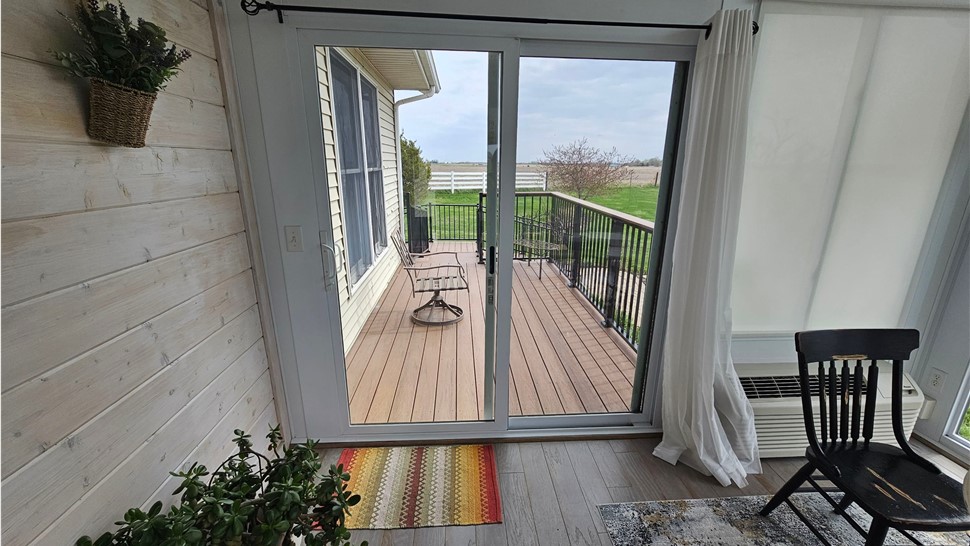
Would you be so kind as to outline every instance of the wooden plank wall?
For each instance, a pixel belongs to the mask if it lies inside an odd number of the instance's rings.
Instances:
[[[388,237],[388,246],[357,285],[350,287],[348,274],[346,248],[340,198],[341,191],[336,148],[336,142],[329,74],[329,47],[317,47],[317,70],[323,120],[325,153],[327,157],[327,167],[332,226],[334,239],[344,264],[337,276],[344,351],[349,352],[366,321],[390,283],[400,261]],[[355,65],[369,81],[378,88],[379,123],[384,191],[386,224],[389,234],[400,228],[400,202],[397,175],[397,162],[396,131],[394,120],[393,91],[359,49],[336,48],[339,53]]]
[[[77,43],[56,10],[72,13],[71,0],[7,0],[2,9],[2,123],[2,368],[2,537],[3,544],[72,544],[80,534],[97,534],[112,527],[125,508],[167,498],[175,486],[167,472],[198,459],[211,466],[229,451],[232,430],[241,427],[261,437],[276,416],[233,160],[218,61],[206,0],[127,0],[130,15],[154,21],[168,30],[170,38],[193,53],[183,72],[158,96],[146,149],[108,147],[90,140],[85,133],[86,83],[68,77],[47,52]]]

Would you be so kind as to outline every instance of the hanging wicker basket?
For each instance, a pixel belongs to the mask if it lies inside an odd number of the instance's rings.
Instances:
[[[90,111],[88,133],[92,139],[127,147],[138,148],[145,146],[145,140],[156,95],[115,84],[99,78],[90,78]]]

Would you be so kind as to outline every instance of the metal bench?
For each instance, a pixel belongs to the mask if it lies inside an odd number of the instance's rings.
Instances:
[[[459,322],[463,317],[463,311],[460,307],[447,303],[442,296],[441,292],[468,290],[468,284],[465,269],[461,263],[456,252],[430,252],[419,254],[411,254],[400,232],[395,232],[391,238],[401,259],[403,268],[407,274],[411,283],[413,296],[422,293],[432,293],[432,297],[424,304],[412,311],[411,319],[414,323],[424,325],[444,325]],[[416,264],[415,258],[422,257],[449,256],[454,257],[454,263],[441,263],[433,265],[420,266]]]

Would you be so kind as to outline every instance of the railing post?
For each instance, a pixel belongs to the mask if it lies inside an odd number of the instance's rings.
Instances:
[[[450,174],[450,189],[451,193],[455,193],[455,173],[453,170]]]
[[[430,201],[427,206],[428,214],[427,213],[428,221],[428,237],[429,243],[434,241],[433,232],[433,205]]]
[[[485,197],[485,193],[479,193],[479,200],[476,213],[476,241],[478,261],[480,265],[485,263],[484,254],[484,243],[483,239],[484,235],[484,219],[483,202]]]
[[[619,220],[612,217],[611,222],[610,237],[607,254],[606,300],[604,303],[604,319],[602,323],[606,328],[615,325],[615,316],[616,304],[618,293],[619,276],[622,248],[623,230],[624,224]]]
[[[582,241],[581,227],[583,214],[583,208],[578,204],[574,204],[574,210],[571,230],[570,234],[571,238],[572,260],[572,264],[569,277],[570,281],[570,287],[576,287],[579,283],[579,270],[581,261]]]

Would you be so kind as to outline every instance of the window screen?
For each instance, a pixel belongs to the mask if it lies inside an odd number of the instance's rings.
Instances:
[[[362,78],[361,85],[367,177],[369,187],[371,224],[375,251],[378,252],[387,246],[387,237],[384,190],[381,166],[382,162],[380,143],[380,137],[378,95],[377,89],[367,81]]]

